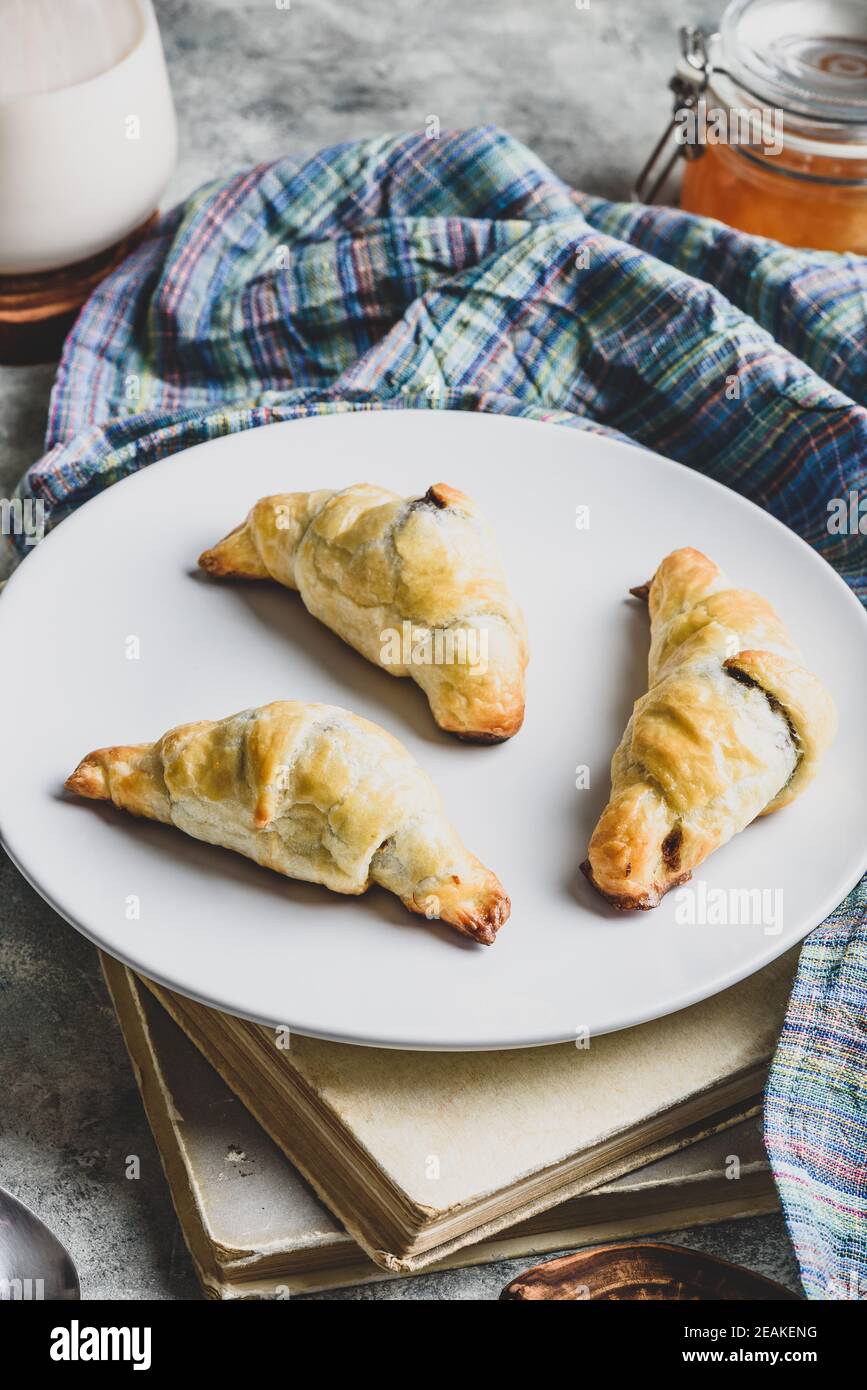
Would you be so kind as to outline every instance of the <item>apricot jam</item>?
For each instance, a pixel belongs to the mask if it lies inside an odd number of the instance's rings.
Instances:
[[[737,146],[708,145],[700,157],[685,163],[680,203],[684,210],[713,217],[740,229],[796,246],[867,254],[867,158],[840,160],[831,151],[807,154],[786,148],[775,158],[756,156],[751,160]]]

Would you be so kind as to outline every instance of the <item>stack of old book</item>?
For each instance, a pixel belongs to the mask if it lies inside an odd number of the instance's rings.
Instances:
[[[515,1256],[523,1256],[771,1211],[777,1202],[761,1142],[759,1115],[764,1076],[781,1026],[796,960],[794,952],[712,999],[667,1018],[581,1045],[471,1054],[397,1052],[324,1042],[254,1025],[178,996],[104,957],[103,967],[186,1239],[206,1294],[217,1299],[275,1297]]]

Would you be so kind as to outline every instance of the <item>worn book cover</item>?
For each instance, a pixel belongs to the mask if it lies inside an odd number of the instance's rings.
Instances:
[[[495,1053],[412,1053],[348,1046],[284,1034],[225,1015],[153,985],[149,987],[368,1256],[384,1269],[404,1273],[453,1256],[466,1245],[495,1239],[502,1232],[665,1155],[714,1126],[714,1117],[753,1100],[760,1090],[782,1019],[796,957],[792,952],[748,980],[699,1005],[641,1027],[571,1045]]]
[[[310,1189],[285,1156],[133,973],[104,957],[106,976],[171,1189],[174,1203],[204,1291],[212,1298],[274,1298],[394,1277],[372,1262]],[[437,1269],[504,1258],[536,1255],[569,1247],[767,1212],[777,1208],[775,1190],[763,1149],[758,1098],[713,1117],[716,1132],[696,1139],[701,1130],[681,1133],[682,1148],[619,1179],[555,1207],[492,1238],[461,1249],[449,1259],[430,1266]]]

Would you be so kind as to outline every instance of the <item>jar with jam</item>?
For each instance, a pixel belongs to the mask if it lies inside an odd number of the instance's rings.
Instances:
[[[736,0],[727,7],[718,32],[709,36],[694,28],[681,30],[682,61],[671,84],[676,99],[673,120],[641,174],[635,195],[652,202],[680,156],[684,155],[681,208],[722,220],[734,227],[792,245],[867,254],[867,3],[863,0]]]

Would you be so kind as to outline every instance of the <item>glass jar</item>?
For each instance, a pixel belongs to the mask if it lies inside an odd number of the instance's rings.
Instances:
[[[671,134],[685,158],[680,202],[685,210],[717,218],[737,228],[799,246],[867,253],[867,4],[862,0],[734,0],[725,11],[719,33],[707,36],[696,30],[681,31],[683,60],[671,85],[675,93],[675,116],[643,172],[638,188],[643,195]],[[677,160],[670,158],[663,179]],[[650,197],[660,190],[659,178]]]

